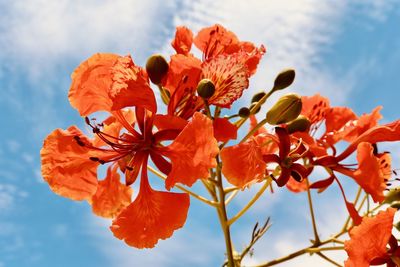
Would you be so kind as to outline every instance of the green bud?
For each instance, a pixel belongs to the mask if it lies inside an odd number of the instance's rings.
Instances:
[[[400,200],[400,190],[390,190],[386,196],[385,195],[385,199],[383,203],[386,204],[394,203],[395,202],[399,202]]]
[[[400,202],[394,202],[393,204],[392,202],[390,206],[393,208],[400,209]]]
[[[198,84],[197,88],[197,92],[199,96],[205,99],[210,99],[208,98],[212,97],[215,92],[215,86],[213,82],[211,80],[207,79],[202,79]]]
[[[251,111],[255,105],[256,106],[258,102],[255,102],[251,104],[249,108]],[[255,110],[253,114],[255,114],[259,112],[261,108],[262,107],[258,107],[257,110]]]
[[[288,124],[287,129],[289,133],[300,132],[307,132],[310,128],[311,124],[308,118],[302,115],[299,116],[299,117],[292,121]]]
[[[271,109],[267,112],[266,117],[268,123],[272,125],[276,125],[289,122],[297,118],[300,113],[302,108],[302,104],[301,97],[296,94],[292,93],[284,96],[279,99]]]
[[[256,93],[255,96],[254,94],[251,100],[251,103],[257,102],[263,98],[266,94],[265,92],[258,92],[260,93]]]
[[[397,222],[394,226],[399,232],[400,230],[400,222]]]
[[[295,71],[292,69],[286,69],[288,70],[284,70],[280,73],[279,73],[274,82],[274,86],[273,89],[274,91],[279,90],[286,88],[292,84],[295,78]]]
[[[240,117],[245,118],[249,117],[250,115],[250,109],[246,107],[241,107],[243,108],[240,108],[238,113]]]
[[[157,85],[161,83],[162,79],[166,76],[169,68],[169,66],[167,62],[163,56],[158,54],[155,54],[148,58],[146,65],[146,70],[151,82]]]

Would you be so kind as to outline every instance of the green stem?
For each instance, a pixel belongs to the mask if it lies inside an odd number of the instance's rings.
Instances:
[[[228,263],[228,267],[235,267],[235,263],[233,249],[230,232],[230,225],[228,224],[228,220],[225,203],[225,194],[223,186],[222,179],[220,164],[219,157],[217,157],[217,185],[216,185],[218,190],[219,198],[217,209],[217,211],[219,218],[221,227],[224,234],[226,249]]]
[[[209,200],[204,197],[199,195],[184,187],[177,184],[173,187],[177,188],[182,191],[189,194],[193,197],[211,206],[216,207],[218,204],[216,202]],[[166,177],[161,173],[155,169],[150,166],[147,166],[148,169],[158,177],[164,180],[166,180]]]
[[[320,242],[320,240],[318,234],[315,217],[312,200],[311,194],[309,186],[309,182],[307,178],[307,195],[310,212],[312,221],[312,225],[314,234],[315,241],[314,239],[314,244],[319,244]]]
[[[308,247],[301,249],[290,254],[286,256],[267,262],[266,263],[255,266],[253,267],[264,267],[273,266],[292,259],[302,255],[305,254],[310,253],[309,250],[313,248],[312,253],[317,253],[324,250],[333,250],[332,248],[344,249],[342,248],[344,247],[337,247],[319,248],[314,246],[316,245],[312,245]],[[320,242],[319,246],[321,246],[329,243],[332,242],[332,238],[324,241]]]
[[[317,252],[316,254],[322,258],[323,259],[324,259],[334,265],[338,267],[342,267],[342,265],[341,265],[335,261],[325,255],[321,252]]]
[[[252,207],[252,206],[259,198],[269,186],[271,184],[272,180],[270,177],[268,179],[256,194],[247,204],[242,210],[241,210],[233,217],[228,221],[228,224],[231,225],[237,220],[245,213],[246,213],[248,209]]]

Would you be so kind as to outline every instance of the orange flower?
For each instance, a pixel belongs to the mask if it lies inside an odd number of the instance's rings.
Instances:
[[[215,84],[215,94],[207,101],[210,104],[229,108],[233,102],[239,98],[242,94],[244,89],[248,88],[249,82],[249,77],[255,73],[258,64],[265,51],[264,47],[257,48],[251,42],[240,42],[234,34],[218,24],[208,28],[202,29],[194,39],[194,43],[203,53],[203,62],[194,57],[189,53],[192,40],[192,32],[184,27],[178,27],[176,33],[175,38],[172,43],[178,54],[171,57],[170,68],[168,72],[167,78],[163,86],[168,89],[171,95],[171,99],[168,108],[168,113],[177,115],[187,119],[196,111],[200,110],[204,105],[203,101],[195,96],[195,90],[200,79],[209,79]]]
[[[77,68],[73,75],[73,81],[69,96],[71,103],[83,115],[102,110],[113,114],[102,123],[98,124],[86,117],[86,122],[92,129],[95,136],[93,141],[86,137],[74,126],[65,131],[56,130],[46,138],[41,154],[43,176],[53,190],[57,193],[75,200],[86,200],[91,203],[95,214],[105,217],[116,217],[111,229],[117,237],[125,240],[130,245],[141,248],[154,246],[158,240],[170,237],[173,231],[183,226],[189,205],[189,198],[187,194],[153,191],[150,186],[147,175],[147,164],[149,157],[160,170],[168,176],[166,186],[169,190],[177,181],[191,186],[197,179],[207,178],[209,168],[216,166],[215,156],[218,152],[217,142],[213,136],[212,121],[200,113],[194,113],[192,120],[188,123],[182,118],[167,114],[167,118],[154,115],[156,107],[154,94],[148,84],[147,75],[143,69],[134,65],[130,57],[123,57],[106,54],[96,54]],[[138,177],[141,168],[142,170],[140,191],[134,202],[130,205],[131,191],[129,187]],[[106,178],[98,183],[96,171],[98,164],[112,163],[108,169]],[[121,184],[118,168],[125,174],[125,185]],[[135,107],[135,117],[132,112],[120,109],[129,106]],[[172,144],[165,146],[162,142],[173,140]],[[153,132],[156,117],[158,131]],[[127,230],[126,226],[133,227]],[[137,124],[135,128],[133,122]]]
[[[345,249],[349,257],[345,262],[345,267],[368,267],[380,258],[387,261],[380,262],[381,264],[391,262],[390,257],[386,256],[388,255],[387,246],[392,235],[391,233],[393,225],[393,220],[396,209],[389,208],[385,211],[380,211],[376,216],[371,218],[367,217],[364,217],[360,225],[353,228],[350,232],[350,240],[345,242]],[[395,264],[390,266],[396,266]]]
[[[142,107],[154,112],[156,109],[156,104],[154,95],[148,83],[148,77],[141,67],[135,66],[130,56],[123,57],[113,54],[101,54],[99,53],[94,55],[79,66],[72,74],[72,84],[69,93],[69,99],[72,106],[78,110],[81,116],[86,116],[97,111],[115,111],[130,106],[137,106]]]

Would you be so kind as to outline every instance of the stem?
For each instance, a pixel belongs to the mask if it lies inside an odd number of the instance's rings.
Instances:
[[[344,248],[344,246],[338,246],[336,247],[331,247],[315,248],[310,248],[306,249],[306,252],[309,253],[314,253],[322,251],[335,250],[343,250]]]
[[[314,235],[315,241],[314,239],[314,244],[319,244],[320,242],[320,240],[318,234],[315,217],[312,200],[311,194],[309,186],[309,182],[307,178],[307,191],[308,203],[309,205],[312,222],[312,224]]]
[[[158,89],[159,88],[162,100],[167,106],[170,100],[170,98],[167,94],[164,88],[162,87],[164,86],[158,85]]]
[[[227,200],[226,198],[225,204],[226,206],[234,199],[237,194],[238,194],[239,190],[235,190],[228,198]],[[226,191],[225,194],[227,193]]]
[[[272,88],[265,96],[260,99],[254,107],[250,110],[250,114],[255,114],[255,112],[259,107],[260,109],[261,105],[265,103],[267,99],[271,96],[274,91],[274,88]],[[237,127],[238,130],[246,121],[249,117],[245,117],[247,118],[241,118],[234,123]],[[223,142],[219,147],[221,150],[227,143],[227,142]]]
[[[336,266],[341,267],[343,266],[341,265],[325,255],[321,252],[317,252],[316,254],[322,258]]]
[[[217,185],[219,196],[219,200],[217,208],[217,210],[220,222],[221,227],[224,234],[227,256],[228,263],[228,267],[235,267],[235,262],[233,254],[233,248],[230,233],[230,226],[228,222],[228,220],[225,203],[225,194],[223,186],[222,179],[219,157],[217,155]]]
[[[266,267],[276,265],[285,262],[294,258],[310,252],[308,251],[311,249],[315,249],[311,252],[313,253],[317,253],[324,250],[333,250],[333,248],[343,249],[343,247],[338,247],[318,248],[314,246],[316,245],[314,245],[309,246],[309,247],[301,249],[290,254],[286,256],[276,259],[260,265],[254,266],[255,267]],[[332,242],[332,238],[327,240],[323,241],[318,245],[324,245],[328,243]]]
[[[195,198],[211,206],[216,207],[217,205],[217,203],[213,201],[209,200],[204,197],[199,195],[184,187],[177,184],[173,187],[177,188],[182,191],[189,194]],[[164,180],[166,180],[166,179],[165,175],[164,175],[152,167],[151,166],[147,166],[148,169],[154,174],[158,177]]]
[[[250,114],[255,114],[255,112],[259,107],[260,109],[261,105],[265,103],[267,99],[271,96],[274,91],[274,88],[272,88],[269,92],[260,99],[254,107],[250,110]],[[235,123],[238,128],[240,128],[248,118],[249,117],[238,120],[236,123]]]
[[[272,181],[271,177],[269,177],[267,181],[265,183],[253,198],[249,201],[245,207],[241,210],[233,217],[228,221],[228,224],[231,225],[245,213],[259,198],[269,186],[270,185]]]

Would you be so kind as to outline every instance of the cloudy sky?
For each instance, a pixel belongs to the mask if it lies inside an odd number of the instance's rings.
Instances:
[[[219,22],[233,31],[242,39],[266,45],[267,52],[243,99],[238,105],[247,104],[253,93],[270,87],[274,77],[282,68],[291,67],[297,69],[297,76],[291,90],[304,95],[310,95],[318,92],[331,98],[332,105],[348,105],[358,113],[369,112],[377,105],[383,105],[384,122],[399,118],[400,78],[399,72],[400,54],[400,1],[375,1],[371,0],[333,1],[308,0],[300,1],[259,1],[255,0],[239,1],[194,1],[76,0],[0,0],[0,107],[3,124],[0,134],[0,267],[134,266],[218,266],[223,260],[224,243],[216,221],[216,213],[193,199],[187,224],[169,240],[160,242],[155,250],[136,250],[113,238],[107,227],[111,222],[94,217],[87,204],[69,201],[52,193],[41,178],[39,153],[44,137],[55,128],[65,128],[73,124],[83,126],[82,120],[68,102],[67,95],[70,83],[70,74],[78,64],[96,52],[109,52],[132,55],[136,63],[143,65],[149,55],[158,52],[168,55],[171,51],[169,45],[176,26],[184,24],[195,31]],[[312,233],[309,223],[305,194],[290,195],[283,191],[272,195],[263,196],[259,203],[233,227],[233,238],[238,249],[245,246],[255,221],[271,216],[274,226],[256,248],[254,257],[245,261],[249,264],[281,256],[306,245]],[[345,212],[336,187],[319,196],[315,196],[317,203],[317,216],[323,237],[338,231]],[[282,266],[330,266],[317,258],[307,256]],[[232,205],[232,212],[238,209],[251,194],[243,193]],[[400,164],[398,154],[394,156],[394,168]],[[345,254],[336,254],[338,260],[344,260]]]

